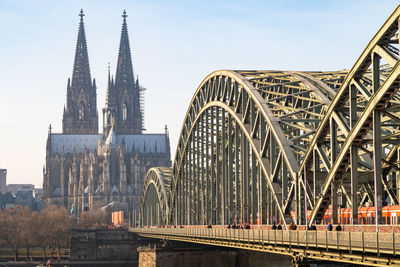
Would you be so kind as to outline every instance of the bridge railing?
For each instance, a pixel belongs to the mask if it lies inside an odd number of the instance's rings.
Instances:
[[[133,232],[177,240],[197,242],[201,241],[205,243],[234,246],[245,244],[262,247],[268,245],[277,246],[292,247],[315,248],[329,250],[340,250],[376,253],[378,254],[382,253],[396,256],[400,255],[400,233],[353,232],[323,231],[307,231],[301,230],[297,231],[283,230],[249,229],[195,228],[131,228]]]

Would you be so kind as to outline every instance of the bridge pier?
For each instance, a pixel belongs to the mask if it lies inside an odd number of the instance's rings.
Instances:
[[[217,248],[213,246],[192,246],[187,244],[183,244],[175,242],[167,242],[169,243],[166,247],[155,246],[138,247],[139,257],[139,267],[172,267],[181,266],[200,267],[204,266],[223,267],[248,267],[246,266],[262,267],[266,266],[273,267],[310,266],[308,265],[293,265],[293,260],[291,256],[280,255],[267,253],[250,251],[237,249],[221,248]]]

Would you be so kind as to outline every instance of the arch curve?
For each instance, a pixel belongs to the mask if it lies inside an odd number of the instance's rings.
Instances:
[[[142,190],[140,206],[140,211],[141,225],[165,225],[167,222],[167,214],[169,214],[168,200],[169,196],[169,188],[171,180],[172,173],[171,168],[165,167],[152,167],[147,173],[144,182]]]
[[[277,104],[276,96],[283,95],[285,90],[301,101],[296,102],[297,107],[287,107],[298,116],[304,99],[308,97],[309,110],[316,114],[323,113],[330,102],[325,92],[311,83],[309,77],[303,77],[301,73],[269,71],[231,71],[224,70],[214,72],[206,77],[195,92],[184,120],[173,166],[173,178],[170,202],[171,211],[170,222],[180,224],[229,223],[241,221],[254,222],[259,220],[269,222],[280,220],[284,225],[290,218],[287,198],[295,193],[287,185],[296,182],[301,158],[296,152],[297,142],[313,134],[313,129],[306,133],[305,126],[294,134],[278,115],[285,115],[284,107],[278,110],[271,104]],[[240,129],[236,134],[244,137],[247,148],[246,153],[251,152],[248,157],[256,159],[253,163],[243,162],[246,166],[239,171],[239,159],[245,156],[237,157],[236,161],[225,156],[216,160],[209,157],[206,153],[217,154],[211,157],[219,157],[218,153],[226,154],[239,153],[240,146],[229,139],[233,134],[233,128]],[[229,211],[234,202],[237,207],[240,201],[249,206],[250,212],[234,210],[234,220]],[[270,194],[269,208],[276,210],[268,212],[260,199],[264,198],[266,194]],[[197,214],[204,212],[209,207],[213,210],[206,219],[199,220]],[[336,76],[334,80],[343,79],[344,73],[319,73],[319,76],[327,75]],[[218,148],[218,142],[232,149],[229,153]],[[246,174],[241,175],[250,167],[253,173],[251,178]],[[250,188],[238,187],[247,181],[251,182]],[[191,196],[199,197],[202,193],[201,200],[185,199]],[[265,90],[263,83],[269,83],[271,91]],[[218,199],[207,199],[208,191]],[[241,180],[231,181],[238,172]],[[219,140],[221,133],[226,135],[225,140]],[[177,209],[183,213],[178,216],[173,212]],[[244,190],[246,196],[239,196],[240,190]],[[224,176],[220,182],[214,175]],[[223,196],[224,192],[229,195],[230,201]],[[185,169],[190,161],[190,171]],[[211,192],[211,188],[217,187],[216,192]],[[206,163],[210,165],[201,167],[198,165]],[[235,168],[233,172],[229,173],[229,168]],[[297,88],[289,87],[289,83]],[[221,201],[226,202],[220,207]],[[191,179],[189,183],[184,179]],[[303,73],[309,76],[313,74]],[[193,162],[193,158],[199,162]],[[310,108],[315,108],[316,112]],[[306,123],[304,118],[300,118]]]

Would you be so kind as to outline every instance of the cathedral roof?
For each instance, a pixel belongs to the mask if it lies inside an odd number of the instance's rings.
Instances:
[[[128,152],[132,152],[132,146],[137,151],[141,153],[163,153],[167,152],[167,140],[165,134],[152,134],[130,135],[124,135],[116,135],[117,139],[117,143],[120,144],[124,140]]]
[[[77,153],[84,153],[86,147],[90,151],[96,151],[97,149],[98,141],[102,138],[102,134],[57,134],[51,133],[50,139],[51,143],[51,154],[61,153],[64,146],[64,153],[74,153],[74,148]],[[111,141],[117,145],[120,145],[124,141],[128,153],[132,152],[132,149],[140,153],[167,153],[167,139],[165,134],[149,134],[127,135],[118,135],[114,133]]]
[[[84,153],[85,147],[90,151],[95,151],[97,147],[97,143],[102,136],[101,134],[55,134],[51,133],[51,154],[61,153],[64,145],[64,153],[74,153],[74,148],[77,153]]]

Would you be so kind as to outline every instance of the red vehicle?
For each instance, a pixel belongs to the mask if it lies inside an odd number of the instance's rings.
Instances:
[[[400,225],[400,204],[395,206],[386,206],[382,208],[382,215],[384,224],[389,225]],[[375,224],[375,207],[359,207],[358,210],[358,224]],[[338,215],[340,219],[340,224],[350,224],[351,222],[350,218],[351,218],[351,208],[343,208],[338,211]],[[323,224],[327,224],[331,223],[332,213],[332,209],[327,209],[323,218]],[[309,219],[311,215],[311,210],[307,210],[307,219]],[[291,211],[291,216],[294,220],[295,215],[295,211]]]

